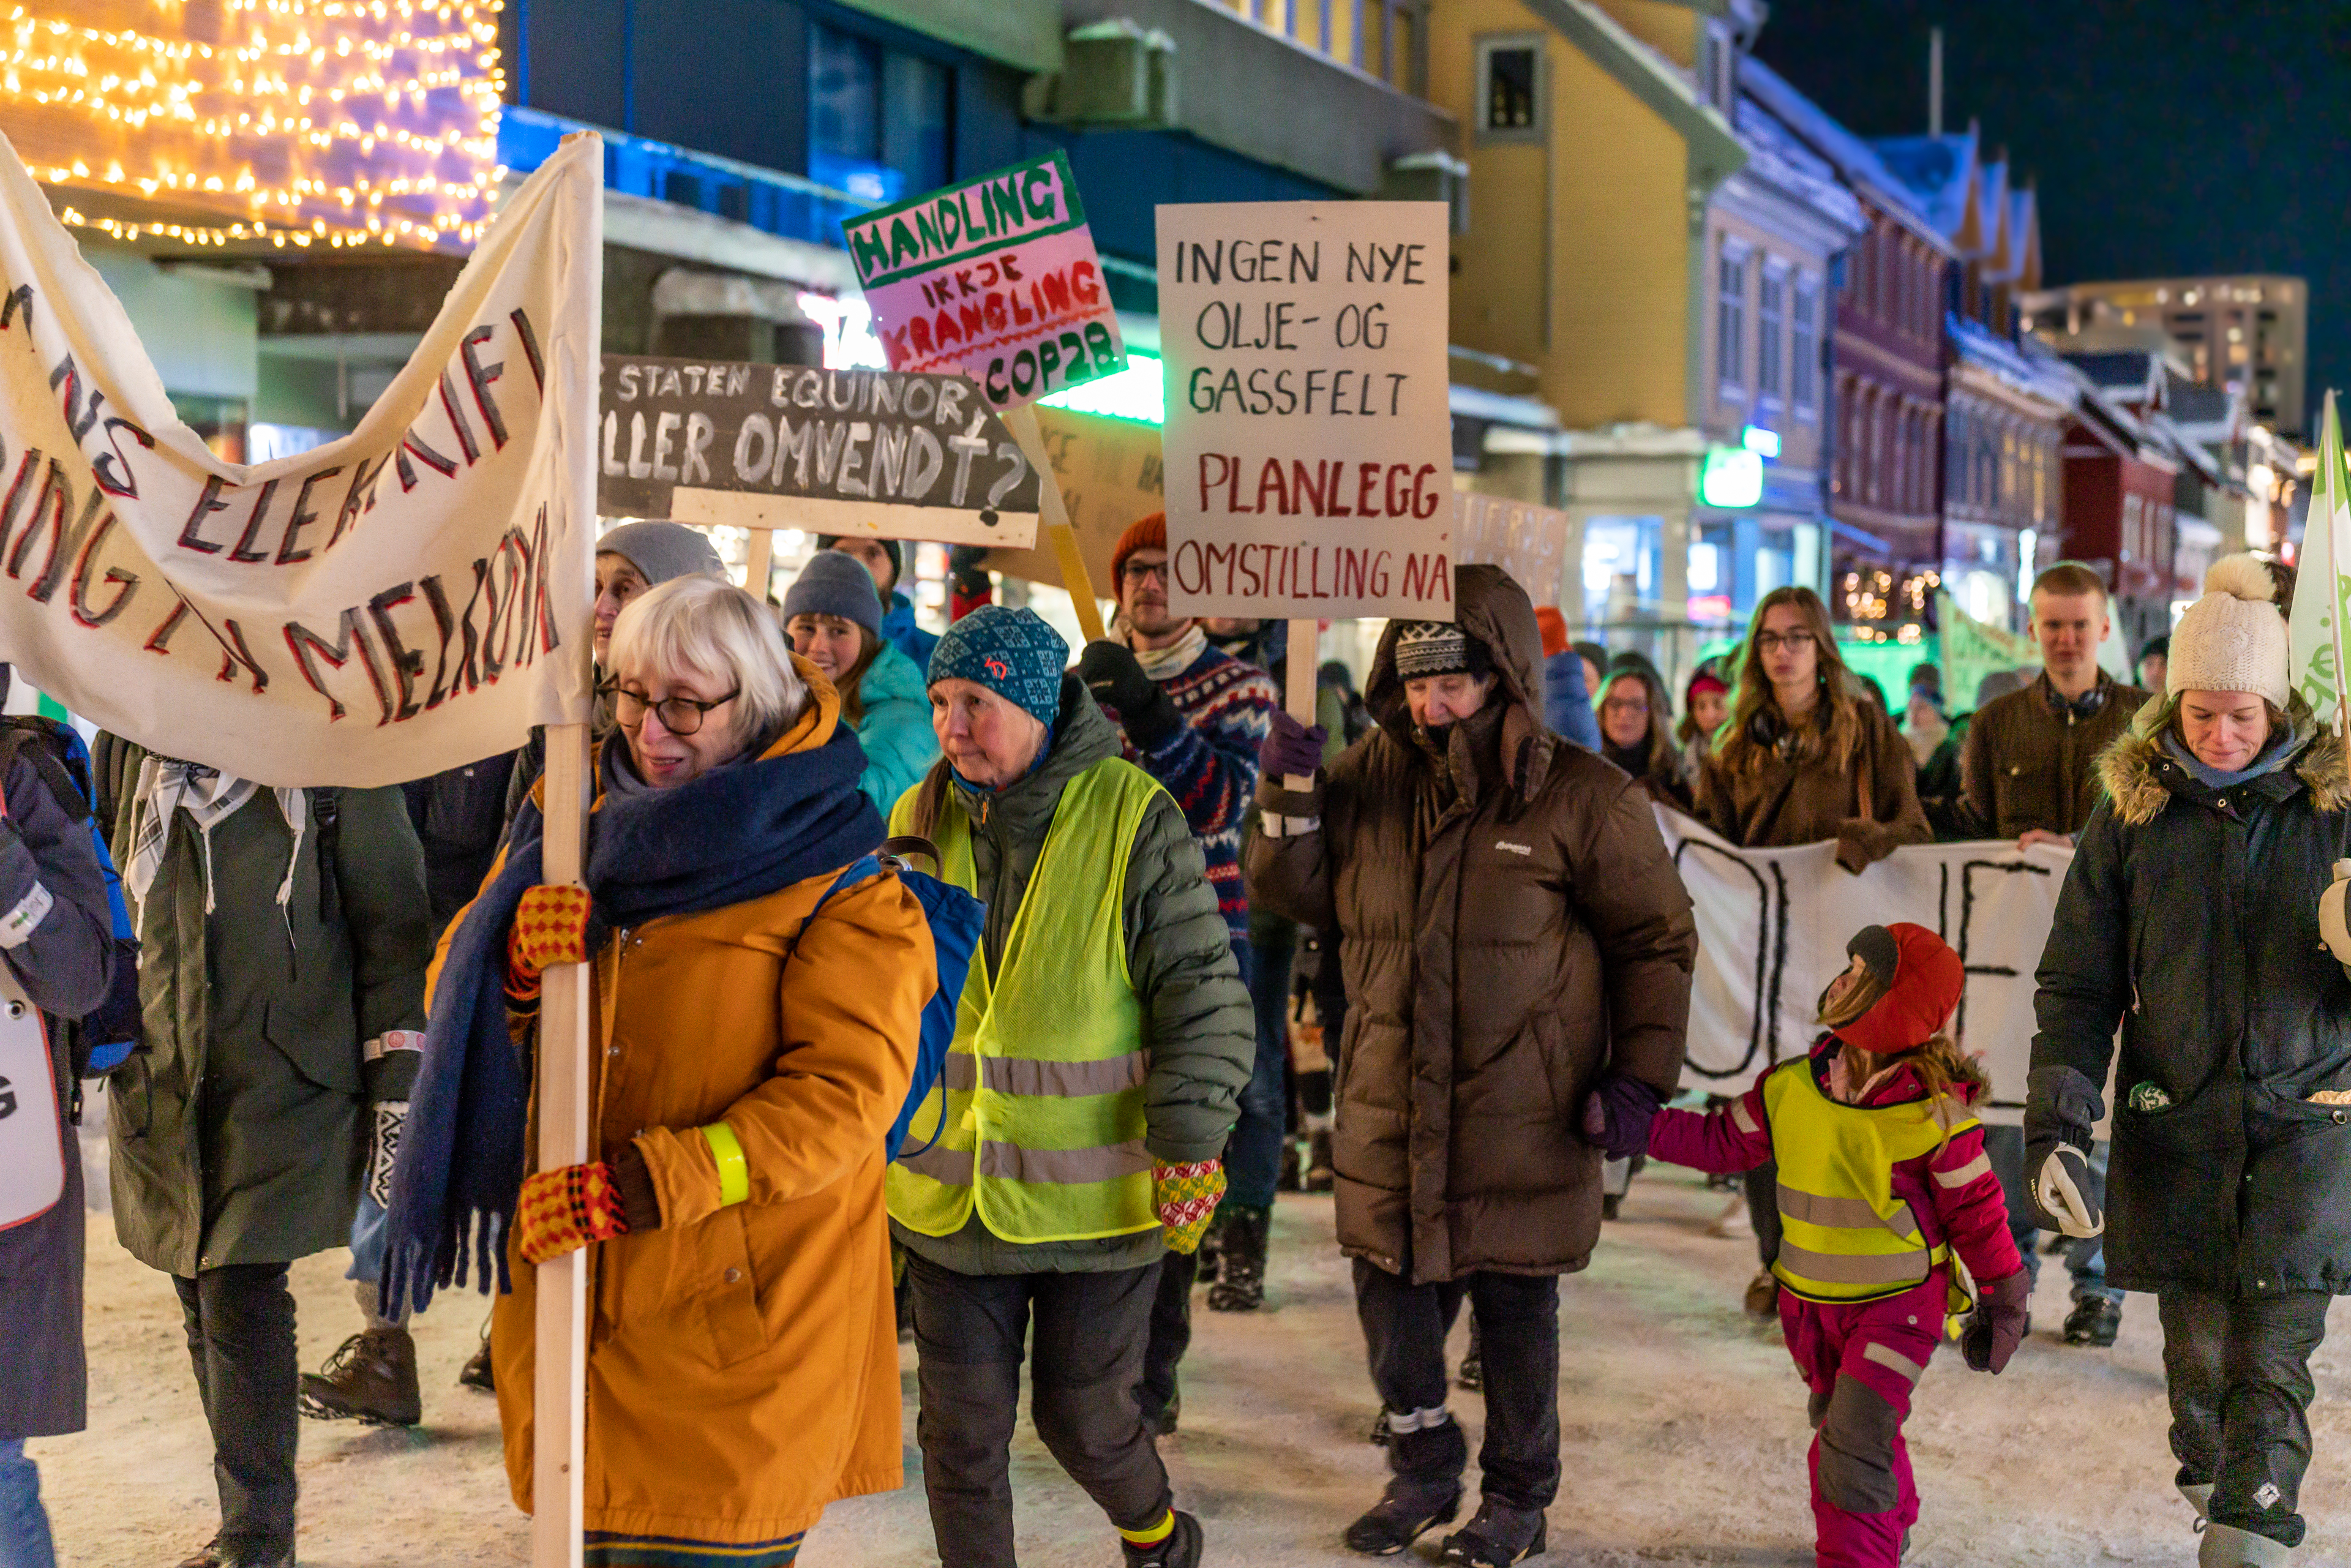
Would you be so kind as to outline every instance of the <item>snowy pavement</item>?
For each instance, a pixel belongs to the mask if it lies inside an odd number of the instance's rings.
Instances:
[[[1803,1391],[1773,1330],[1745,1321],[1738,1299],[1753,1269],[1752,1244],[1705,1234],[1725,1200],[1687,1172],[1654,1166],[1638,1180],[1588,1271],[1562,1281],[1563,1487],[1551,1515],[1552,1563],[1599,1568],[1758,1567],[1810,1563]],[[1917,1567],[2193,1563],[2188,1511],[2171,1490],[2154,1302],[2133,1297],[2115,1351],[2067,1349],[2055,1337],[2066,1306],[2062,1262],[2046,1260],[2032,1341],[2000,1379],[1968,1373],[1949,1346],[1935,1356],[1908,1430],[1925,1502],[1910,1560]],[[1199,1312],[1184,1382],[1184,1430],[1165,1445],[1180,1501],[1206,1520],[1209,1563],[1262,1568],[1360,1562],[1337,1545],[1344,1524],[1379,1494],[1383,1453],[1362,1440],[1373,1411],[1344,1262],[1332,1245],[1330,1198],[1285,1197],[1278,1208],[1268,1311],[1251,1316]],[[120,1251],[106,1218],[93,1214],[89,1281],[93,1429],[77,1437],[35,1442],[66,1568],[170,1568],[215,1528],[209,1453],[169,1282]],[[411,1433],[305,1423],[300,1555],[306,1568],[411,1568],[528,1563],[528,1525],[507,1500],[492,1400],[454,1385],[484,1317],[478,1298],[444,1296],[418,1325],[427,1423]],[[913,1356],[904,1353],[908,1490],[832,1507],[802,1553],[805,1568],[910,1568],[935,1563],[914,1448]],[[2311,1562],[2351,1559],[2351,1307],[2337,1305],[2332,1340],[2316,1357],[2315,1460],[2304,1496]],[[1119,1554],[1101,1517],[1046,1455],[1024,1423],[1013,1452],[1022,1560],[1030,1568],[1112,1568]],[[340,1253],[296,1265],[303,1364],[312,1368],[357,1325]],[[1475,1436],[1480,1400],[1465,1393],[1454,1405]]]

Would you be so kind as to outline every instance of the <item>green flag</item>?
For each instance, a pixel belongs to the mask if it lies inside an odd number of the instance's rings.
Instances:
[[[2290,624],[2290,681],[2323,725],[2338,725],[2344,695],[2345,617],[2351,603],[2351,475],[2347,475],[2334,392],[2330,389],[2325,402],[2320,446],[2301,553],[2296,562],[2297,582]]]

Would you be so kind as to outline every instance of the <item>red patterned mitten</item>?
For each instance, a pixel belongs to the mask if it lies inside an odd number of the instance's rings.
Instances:
[[[527,1260],[536,1266],[580,1249],[590,1242],[613,1239],[629,1232],[611,1166],[601,1162],[565,1166],[532,1175],[522,1185],[514,1223],[518,1249]]]
[[[517,998],[536,998],[542,971],[554,965],[587,962],[587,933],[592,902],[588,890],[576,884],[538,884],[524,891],[509,932],[507,990]]]
[[[1171,1250],[1187,1254],[1196,1250],[1228,1186],[1220,1161],[1214,1159],[1173,1166],[1154,1165],[1155,1207],[1165,1232],[1166,1244]]]

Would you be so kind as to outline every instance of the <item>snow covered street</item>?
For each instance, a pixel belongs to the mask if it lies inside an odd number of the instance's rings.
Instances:
[[[1754,1267],[1752,1243],[1705,1234],[1726,1200],[1687,1171],[1653,1166],[1636,1184],[1588,1271],[1564,1281],[1561,1303],[1564,1486],[1551,1513],[1552,1563],[1773,1566],[1811,1562],[1803,1394],[1776,1333],[1742,1317],[1738,1299]],[[2189,1564],[2195,1556],[2188,1511],[2172,1491],[2154,1302],[2133,1297],[2115,1351],[2067,1349],[2055,1337],[2066,1307],[2062,1261],[2045,1260],[2031,1341],[2000,1379],[1969,1373],[1948,1345],[1930,1367],[1907,1433],[1926,1505],[1909,1562],[1925,1568],[1982,1564]],[[1272,1568],[1359,1562],[1337,1545],[1343,1527],[1380,1492],[1384,1455],[1363,1439],[1374,1411],[1344,1262],[1332,1244],[1331,1199],[1285,1196],[1277,1208],[1268,1311],[1250,1317],[1198,1312],[1185,1375],[1183,1432],[1165,1444],[1181,1504],[1205,1519],[1210,1562]],[[167,1568],[209,1536],[216,1521],[208,1448],[169,1282],[120,1251],[106,1217],[93,1214],[89,1277],[92,1430],[73,1438],[33,1442],[66,1568]],[[302,1434],[300,1555],[308,1568],[524,1564],[528,1527],[507,1500],[492,1400],[455,1385],[485,1316],[478,1298],[445,1295],[418,1325],[426,1424],[411,1433],[306,1422]],[[913,1351],[904,1348],[908,1489],[833,1507],[802,1554],[807,1568],[910,1568],[935,1562],[913,1444]],[[2314,1356],[2316,1455],[2303,1498],[2312,1561],[2343,1561],[2351,1541],[2351,1307],[2336,1307],[2334,1339]],[[1113,1535],[1022,1423],[1014,1455],[1023,1560],[1034,1568],[1104,1568],[1118,1562]],[[340,1253],[296,1265],[303,1365],[312,1368],[357,1325]],[[1455,1407],[1476,1435],[1479,1398],[1457,1393]]]

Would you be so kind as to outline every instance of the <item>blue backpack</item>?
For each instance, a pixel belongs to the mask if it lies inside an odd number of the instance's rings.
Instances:
[[[882,873],[885,866],[895,873],[922,906],[935,943],[937,984],[922,1014],[916,1062],[909,1091],[889,1133],[885,1147],[889,1160],[925,1152],[945,1130],[945,1122],[919,1149],[904,1149],[912,1121],[922,1104],[941,1081],[955,1035],[961,995],[985,926],[986,905],[975,896],[935,876],[911,869],[904,857],[920,854],[939,864],[937,851],[925,838],[898,837],[845,868],[817,903],[810,919],[835,894]]]
[[[47,790],[71,820],[87,824],[98,863],[105,878],[116,956],[112,986],[106,999],[92,1013],[69,1022],[71,1061],[77,1077],[101,1077],[120,1068],[144,1041],[138,979],[138,944],[122,888],[101,825],[92,813],[92,758],[79,733],[67,724],[43,716],[17,715],[0,718],[0,777],[20,754],[32,763]]]

